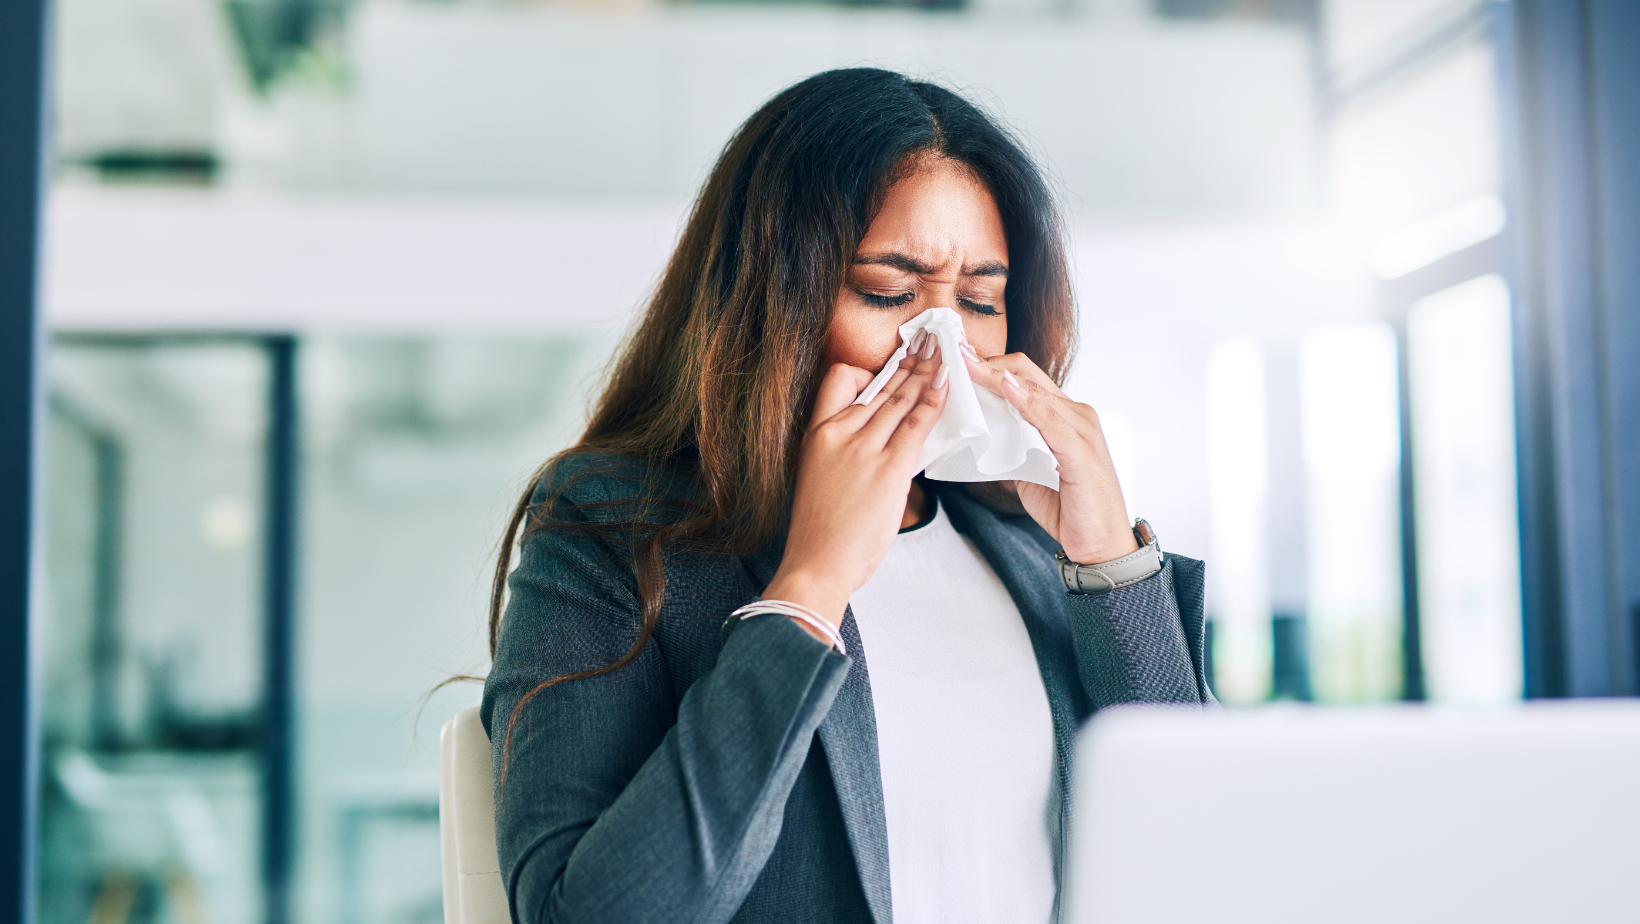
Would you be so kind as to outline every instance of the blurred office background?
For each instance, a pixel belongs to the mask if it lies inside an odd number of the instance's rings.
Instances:
[[[1509,249],[1511,7],[1493,0],[440,0],[56,0],[44,302],[48,327],[47,564],[39,880],[42,923],[415,924],[440,920],[435,752],[441,722],[479,699],[474,683],[432,688],[450,675],[486,672],[486,575],[508,507],[538,462],[573,439],[603,364],[661,268],[695,188],[736,123],[790,81],[833,66],[872,63],[932,77],[968,93],[1013,124],[1059,183],[1071,229],[1084,341],[1068,389],[1100,410],[1133,513],[1156,524],[1166,549],[1209,561],[1213,681],[1223,700],[1493,704],[1556,691],[1554,672],[1530,668],[1517,465],[1517,340]],[[1613,692],[1634,692],[1633,657],[1614,667]]]

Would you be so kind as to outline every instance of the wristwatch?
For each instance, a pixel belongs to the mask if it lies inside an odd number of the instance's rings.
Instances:
[[[1068,592],[1075,594],[1102,594],[1131,585],[1150,577],[1162,569],[1163,557],[1156,535],[1145,519],[1135,519],[1134,536],[1141,546],[1137,551],[1116,560],[1098,564],[1083,564],[1071,561],[1061,549],[1056,554],[1062,579]]]

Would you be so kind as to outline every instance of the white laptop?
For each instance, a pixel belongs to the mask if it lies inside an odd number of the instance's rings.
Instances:
[[[1082,733],[1076,757],[1073,831],[1066,885],[1066,924],[1249,924],[1425,922],[1640,922],[1640,701],[1610,700],[1535,704],[1488,711],[1416,707],[1333,709],[1297,707],[1202,711],[1147,707],[1107,710]]]

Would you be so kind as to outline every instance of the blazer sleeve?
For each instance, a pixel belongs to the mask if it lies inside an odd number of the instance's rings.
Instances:
[[[1166,553],[1162,570],[1141,582],[1104,594],[1067,594],[1078,671],[1094,709],[1122,703],[1214,703],[1205,674],[1204,564],[1197,560]]]
[[[659,645],[652,639],[633,663],[613,673],[555,684],[519,704],[537,685],[567,673],[609,664],[625,652],[637,635],[640,610],[625,567],[595,539],[557,528],[532,533],[522,545],[481,710],[493,747],[498,852],[514,922],[725,922],[735,913],[772,851],[780,832],[785,804],[816,733],[848,671],[849,659],[814,639],[787,619],[761,616],[740,624],[725,642],[715,666],[677,700]]]

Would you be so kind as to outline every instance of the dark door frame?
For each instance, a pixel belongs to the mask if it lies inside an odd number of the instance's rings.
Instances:
[[[34,859],[38,766],[36,713],[35,638],[30,616],[34,592],[40,441],[36,438],[43,418],[40,386],[39,235],[44,163],[47,6],[44,0],[8,0],[0,3],[0,918],[28,923],[34,917]]]
[[[1640,695],[1640,360],[1640,195],[1640,36],[1640,5],[1630,0],[1516,0],[1494,5],[1504,124],[1505,200],[1511,220],[1504,263],[1513,295],[1524,627],[1528,695],[1535,697]]]

